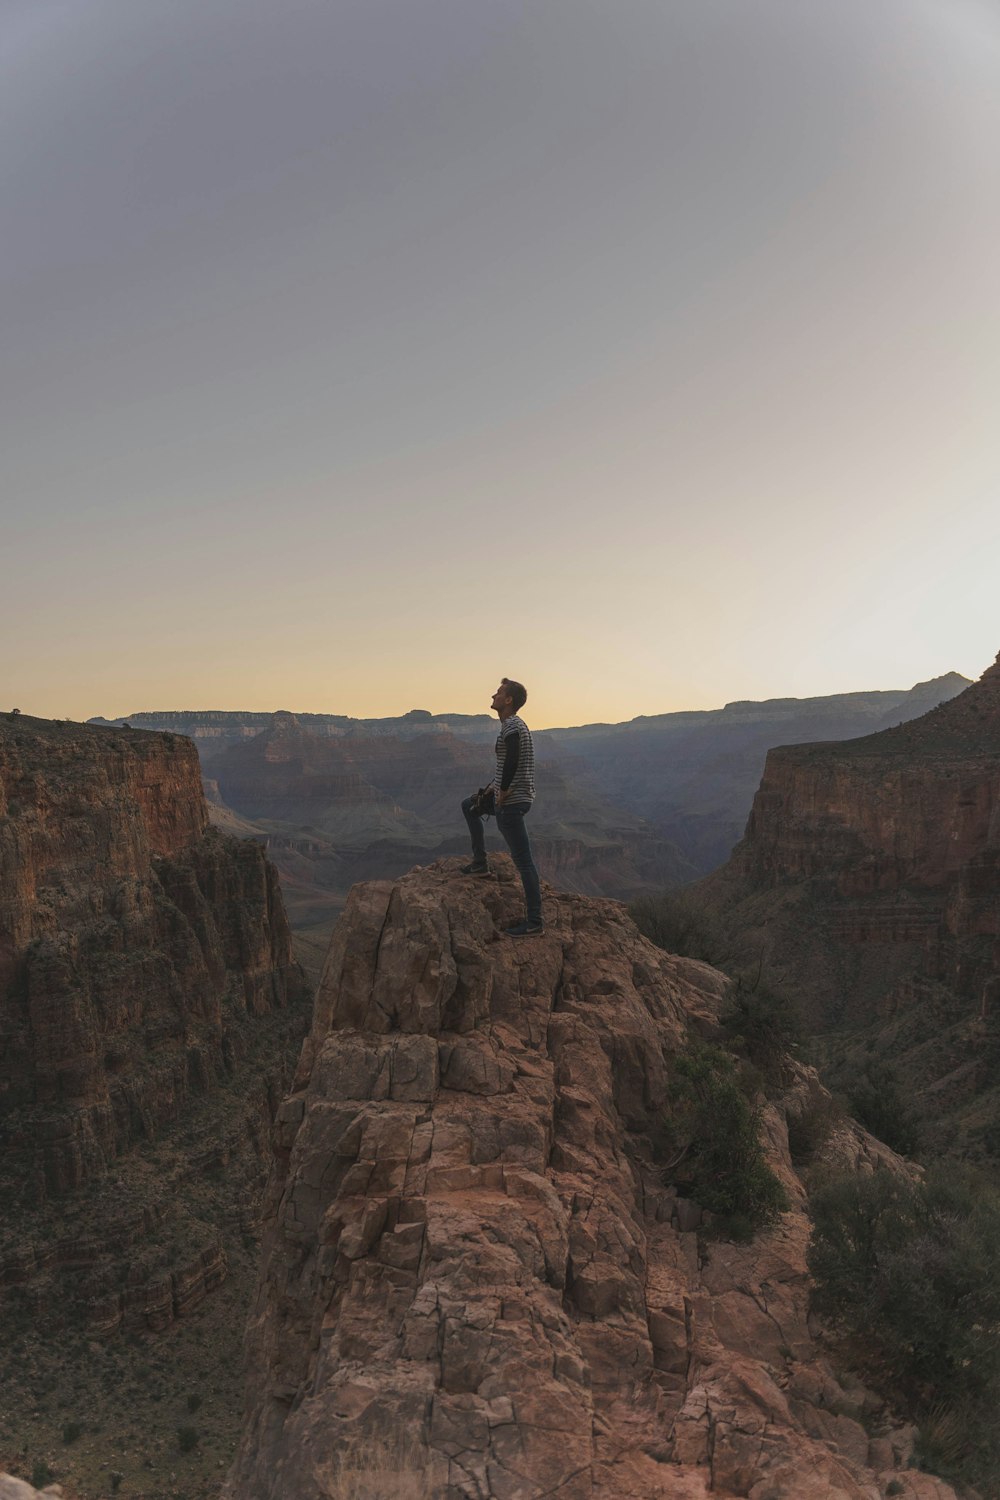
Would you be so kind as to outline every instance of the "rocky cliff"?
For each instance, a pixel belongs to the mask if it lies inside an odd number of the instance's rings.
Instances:
[[[21,1336],[135,1334],[164,1329],[192,1312],[226,1277],[235,1237],[253,1236],[266,1167],[271,1117],[307,1019],[308,993],[290,954],[290,938],[275,874],[258,843],[233,841],[209,827],[195,747],[182,737],[7,717],[0,721],[0,1057],[0,1305],[8,1356]],[[0,1423],[0,1451],[6,1442],[8,1409]]]
[[[708,966],[667,955],[644,940],[618,904],[545,890],[547,934],[518,945],[498,932],[520,909],[520,887],[507,859],[491,880],[463,880],[455,860],[354,889],[335,934],[293,1090],[279,1110],[261,1279],[248,1334],[248,1416],[226,1494],[230,1500],[318,1500],[348,1494],[523,1500],[697,1500],[710,1494],[774,1500],[875,1500],[893,1480],[895,1495],[952,1498],[948,1485],[900,1468],[909,1444],[868,1393],[838,1386],[808,1323],[804,1191],[789,1162],[785,1113],[817,1084],[804,1070],[781,1108],[766,1109],[767,1151],[792,1206],[749,1246],[701,1238],[698,1205],[683,1199],[654,1142],[669,1108],[676,1060],[693,1036],[714,1033],[725,980]],[[892,1154],[847,1122],[827,1142],[830,1160],[863,1171],[900,1169]]]
[[[846,743],[792,746],[771,751],[744,837],[727,866],[702,885],[702,893],[746,942],[765,951],[774,975],[802,998],[816,1027],[876,1027],[879,1046],[907,1071],[928,1116],[962,1108],[992,1084],[1000,979],[1000,660],[963,693],[912,722]],[[993,1115],[979,1124],[993,1132]]]

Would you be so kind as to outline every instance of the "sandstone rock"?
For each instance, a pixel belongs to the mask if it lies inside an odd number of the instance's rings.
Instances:
[[[0,1474],[0,1500],[34,1500],[38,1493],[32,1486],[8,1474]]]
[[[992,949],[998,939],[996,833],[1000,794],[1000,659],[976,684],[917,720],[877,734],[840,743],[790,746],[771,751],[743,840],[726,869],[704,884],[706,894],[728,906],[757,892],[756,918],[790,925],[809,915],[816,930],[789,945],[793,961],[827,953],[809,987],[820,1014],[843,1015],[845,995],[836,991],[846,971],[831,963],[829,955],[881,950],[879,964],[865,972],[854,967],[854,1019],[864,1018],[864,1007],[907,973],[951,971],[954,980],[978,1006],[993,974]]]
[[[708,967],[675,958],[646,944],[619,906],[546,890],[548,929],[543,939],[517,945],[499,935],[521,898],[512,865],[503,860],[495,882],[465,881],[452,860],[353,892],[332,945],[294,1094],[280,1110],[281,1149],[271,1183],[260,1291],[248,1328],[248,1418],[225,1494],[231,1500],[329,1500],[340,1456],[400,1439],[441,1500],[558,1496],[566,1500],[699,1500],[706,1495],[871,1500],[880,1493],[862,1428],[824,1405],[830,1378],[808,1329],[803,1194],[787,1158],[787,1137],[776,1120],[766,1136],[773,1164],[796,1189],[792,1210],[750,1245],[705,1242],[677,1225],[677,1192],[654,1161],[649,1135],[668,1105],[673,1059],[692,1034],[715,1027],[726,982]]]
[[[55,1484],[48,1486],[43,1490],[39,1491],[26,1482],[6,1473],[0,1473],[0,1500],[36,1500],[42,1496],[51,1496],[56,1500],[63,1495],[63,1488],[59,1485]]]
[[[160,1330],[192,1312],[227,1275],[227,1259],[218,1224],[183,1206],[206,1174],[227,1179],[250,1213],[265,1171],[270,1116],[304,1017],[308,992],[290,956],[290,938],[275,874],[259,845],[225,838],[209,828],[194,746],[177,736],[53,724],[23,716],[0,724],[0,1182],[5,1209],[0,1232],[0,1299],[38,1297],[32,1316],[60,1320],[68,1296],[96,1335],[107,1336],[120,1328]],[[272,1057],[253,1056],[265,1041]]]
[[[996,1113],[990,1102],[1000,983],[1000,661],[965,691],[912,722],[842,743],[785,746],[771,751],[743,840],[726,866],[698,886],[701,899],[723,917],[732,942],[744,942],[765,960],[771,982],[786,987],[802,1001],[814,1031],[849,1024],[856,1038],[841,1049],[844,1088],[875,1054],[895,1068],[924,1123],[924,1149],[929,1153],[991,1155]]]

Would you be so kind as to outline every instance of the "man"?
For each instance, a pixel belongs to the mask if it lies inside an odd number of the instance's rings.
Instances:
[[[472,839],[473,861],[463,868],[463,874],[488,875],[483,816],[495,811],[498,827],[508,847],[523,883],[526,905],[526,919],[505,930],[505,935],[516,938],[539,935],[544,932],[539,877],[532,856],[524,820],[534,800],[534,762],[531,735],[519,712],[527,697],[526,690],[520,683],[504,678],[493,696],[491,707],[500,720],[500,730],[495,744],[496,768],[492,784],[492,799],[467,798],[461,805]]]

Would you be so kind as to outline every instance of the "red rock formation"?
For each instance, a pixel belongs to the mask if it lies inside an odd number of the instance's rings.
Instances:
[[[821,1357],[807,1323],[804,1192],[790,1165],[784,1117],[768,1111],[769,1155],[794,1204],[778,1225],[748,1246],[698,1243],[699,1209],[681,1200],[652,1155],[649,1136],[667,1109],[674,1056],[693,1032],[713,1031],[725,981],[714,969],[654,949],[615,903],[546,891],[547,935],[517,944],[497,932],[520,908],[520,887],[506,858],[492,881],[462,879],[455,860],[355,889],[335,934],[293,1091],[280,1108],[259,1294],[248,1332],[248,1423],[226,1493],[230,1500],[317,1500],[350,1492],[342,1480],[353,1464],[385,1477],[370,1493],[503,1500],[639,1500],[742,1496],[761,1500],[874,1500],[904,1449],[888,1435],[876,1448],[859,1419],[866,1396],[842,1392]],[[832,1138],[832,1156],[870,1171],[896,1159],[848,1124]],[[953,1498],[948,1486],[906,1474],[902,1494]],[[818,1087],[803,1071],[800,1090]]]
[[[300,1023],[305,997],[301,977],[290,959],[288,930],[274,871],[255,842],[236,843],[209,828],[195,747],[177,736],[58,724],[20,717],[0,721],[0,1123],[4,1134],[0,1184],[6,1206],[0,1248],[0,1282],[25,1286],[72,1270],[74,1292],[88,1300],[92,1325],[107,1332],[123,1320],[156,1328],[190,1307],[226,1274],[220,1227],[203,1214],[187,1221],[168,1274],[148,1264],[148,1279],[139,1274],[143,1246],[164,1238],[178,1219],[182,1186],[210,1166],[227,1164],[250,1203],[268,1129],[268,1091],[280,1086],[281,1054]],[[215,1102],[238,1076],[246,1099],[220,1114]],[[133,1154],[138,1144],[161,1153],[157,1172]],[[253,1055],[266,1040],[279,1054],[263,1061]]]
[[[709,899],[736,913],[738,924],[770,928],[772,950],[824,1020],[864,1020],[873,1006],[894,1007],[893,993],[916,978],[946,985],[976,1010],[988,1004],[1000,967],[1000,658],[975,685],[919,719],[885,732],[842,743],[786,747],[771,751],[744,838],[726,869],[703,884]]]

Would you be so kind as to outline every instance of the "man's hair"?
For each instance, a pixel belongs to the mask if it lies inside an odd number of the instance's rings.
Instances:
[[[507,690],[511,698],[515,712],[519,711],[526,701],[527,697],[527,692],[523,685],[516,681],[504,677],[501,682]]]

